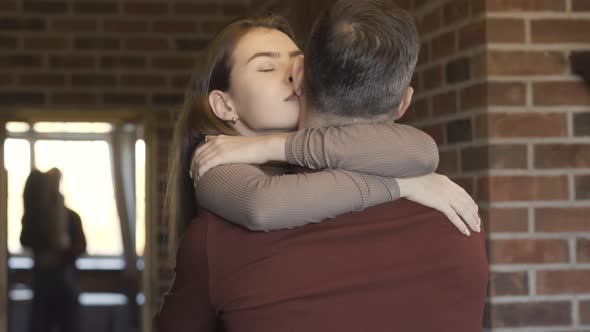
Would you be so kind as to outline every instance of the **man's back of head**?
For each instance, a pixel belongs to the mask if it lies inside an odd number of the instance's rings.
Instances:
[[[340,0],[323,13],[315,22],[305,51],[306,57],[304,81],[308,113],[327,118],[331,117],[370,120],[379,118],[392,119],[400,106],[408,89],[419,54],[420,42],[416,26],[412,17],[389,0]]]

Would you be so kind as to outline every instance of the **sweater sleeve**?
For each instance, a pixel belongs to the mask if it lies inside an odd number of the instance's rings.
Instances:
[[[216,167],[207,172],[196,184],[196,196],[200,206],[206,208],[227,220],[251,230],[266,231],[291,228],[319,222],[327,218],[333,218],[344,213],[358,211],[400,198],[399,186],[394,179],[341,170],[326,170],[315,173],[304,174],[268,175],[256,166],[244,164],[229,164]]]
[[[288,163],[314,169],[340,169],[382,176],[401,178],[421,176],[434,172],[438,166],[439,158],[437,145],[429,135],[413,127],[391,122],[381,122],[379,123],[356,124],[337,127],[311,128],[298,131],[289,136],[286,145],[286,155]]]

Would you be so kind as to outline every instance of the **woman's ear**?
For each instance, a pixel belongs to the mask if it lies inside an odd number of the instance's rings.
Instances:
[[[209,95],[209,103],[211,108],[213,112],[217,117],[223,121],[233,121],[231,120],[238,116],[232,106],[231,100],[228,94],[219,90],[213,90]]]

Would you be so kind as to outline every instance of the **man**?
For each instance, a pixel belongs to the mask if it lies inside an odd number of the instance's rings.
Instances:
[[[188,229],[178,251],[175,281],[155,322],[161,331],[212,331],[222,328],[226,331],[418,331],[436,331],[471,332],[481,330],[488,271],[483,233],[476,233],[468,237],[461,235],[443,214],[424,206],[403,199],[359,212],[340,216],[334,220],[289,230],[253,233],[233,225],[204,210]],[[387,2],[341,0],[320,17],[314,28],[306,50],[305,81],[305,110],[300,127],[318,127],[363,122],[377,122],[401,117],[409,105],[412,93],[409,85],[419,50],[419,39],[411,17]]]

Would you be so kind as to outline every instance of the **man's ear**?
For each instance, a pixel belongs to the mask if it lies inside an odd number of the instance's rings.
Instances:
[[[292,74],[294,86],[295,94],[300,97],[302,96],[303,92],[303,86],[304,64],[304,57],[303,55],[299,55],[294,59],[293,70]]]
[[[395,118],[396,121],[400,119],[404,116],[408,109],[411,103],[414,91],[414,89],[410,86],[409,86],[404,95],[400,104],[397,112]]]
[[[232,105],[231,99],[228,94],[222,91],[218,90],[213,90],[209,95],[209,104],[213,112],[217,117],[223,121],[232,121],[233,117],[237,117],[237,114],[233,108]]]

